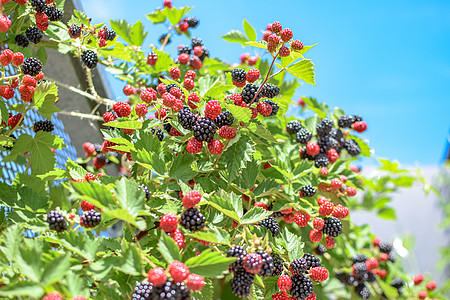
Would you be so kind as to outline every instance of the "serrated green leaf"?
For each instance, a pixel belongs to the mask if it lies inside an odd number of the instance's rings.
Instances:
[[[246,213],[242,218],[240,222],[242,224],[254,224],[265,219],[273,213],[260,207],[254,207]]]
[[[253,46],[258,48],[267,49],[267,42],[263,41],[255,42],[257,41],[248,41],[244,43],[246,47],[247,46]],[[261,74],[263,74],[262,72]]]
[[[244,19],[243,22],[243,27],[249,41],[255,41],[256,39],[256,32],[254,28],[248,23],[246,19]]]
[[[192,170],[192,166],[191,168],[192,163],[196,160],[195,156],[189,153],[185,153],[183,154],[179,153],[178,156],[175,157],[173,162],[170,168],[169,175],[170,177],[181,180],[186,182],[191,179],[196,175],[196,172]]]
[[[48,263],[43,272],[42,278],[42,282],[44,286],[52,285],[52,284],[61,280],[66,274],[69,270],[70,264],[70,256],[68,255],[63,255],[56,258],[50,262]]]
[[[219,278],[227,271],[230,264],[237,259],[233,257],[227,257],[218,252],[212,252],[211,249],[205,249],[199,256],[195,256],[188,259],[185,263],[191,272],[192,273],[200,275],[206,278]]]
[[[190,11],[192,7],[183,7],[178,9],[178,8],[173,7],[171,8],[165,7],[165,16],[168,18],[172,25],[176,25],[181,22],[182,17]]]
[[[376,214],[381,218],[387,220],[396,220],[396,213],[394,209],[389,207],[386,207],[382,209]]]
[[[179,248],[175,242],[174,239],[168,236],[163,232],[162,231],[157,247],[162,256],[166,261],[168,263],[170,263],[175,260],[181,261],[180,249]]]
[[[299,79],[300,79],[308,83],[315,85],[314,75],[315,76],[314,70],[314,65],[311,60],[306,59],[298,62],[286,69],[287,73],[288,72]]]
[[[211,195],[213,196],[208,197],[208,204],[221,212],[236,221],[239,222],[240,218],[238,213],[232,203],[227,199],[216,195]]]
[[[47,119],[50,120],[53,113],[60,111],[54,104],[57,99],[58,95],[58,88],[55,83],[51,82],[43,82],[37,86],[34,95],[34,101],[36,109]]]
[[[16,298],[28,296],[34,298],[40,298],[45,293],[44,289],[40,286],[32,282],[23,281],[19,281],[13,284],[9,284],[0,289],[0,296],[11,299]]]
[[[128,120],[123,121],[119,120],[115,120],[117,121],[108,122],[103,125],[107,126],[124,129],[141,129],[142,127],[142,123],[138,121]]]
[[[128,24],[125,20],[121,20],[115,21],[111,20],[110,23],[113,30],[130,45],[141,46],[143,43],[147,34],[140,20],[139,20],[133,25]]]
[[[247,123],[250,121],[252,113],[250,109],[239,106],[234,105],[226,104],[227,111],[228,109],[236,119],[245,123]]]
[[[255,150],[254,144],[248,136],[242,135],[240,139],[225,151],[222,155],[225,161],[225,165],[227,166],[228,176],[228,180],[231,181],[238,175],[238,170],[245,167],[246,162],[251,161],[253,154]]]
[[[129,212],[133,217],[137,217],[139,213],[144,209],[145,196],[144,192],[138,189],[139,184],[136,181],[123,178],[121,180],[116,182],[116,187],[115,191],[116,197],[121,207]]]
[[[146,15],[149,20],[153,22],[153,24],[157,24],[162,23],[166,20],[165,10],[156,10],[151,13]]]
[[[221,37],[225,40],[229,42],[240,43],[240,44],[245,45],[246,42],[248,42],[248,40],[244,35],[243,33],[237,30],[233,30]]]

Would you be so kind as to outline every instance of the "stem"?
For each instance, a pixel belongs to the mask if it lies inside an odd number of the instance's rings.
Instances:
[[[167,43],[171,35],[172,27],[169,27],[169,30],[164,40],[160,49],[160,51],[164,51],[163,50]]]
[[[151,260],[147,258],[142,249],[139,241],[136,236],[135,232],[132,229],[131,225],[128,223],[126,223],[127,227],[132,235],[133,236],[133,240],[137,245],[141,254],[141,257],[153,268],[157,268],[157,267]]]
[[[99,96],[96,91],[93,82],[92,77],[92,73],[90,69],[86,67],[87,80],[89,89],[92,92],[90,93],[96,97],[100,97]]]
[[[5,77],[0,78],[0,81],[13,79],[16,78],[20,77],[22,75],[20,74],[15,74],[17,75],[13,75]]]
[[[103,119],[102,117],[90,114],[78,113],[79,112],[61,111],[58,113],[61,114],[71,116],[78,117],[82,119],[89,119],[97,121],[103,121]]]
[[[274,77],[287,69],[284,68],[275,73],[271,75],[268,79],[270,79]]]
[[[218,155],[211,168],[211,170],[207,175],[206,177],[209,177],[212,172],[213,171],[215,166],[220,158],[221,154],[227,149],[227,147],[231,140],[228,140],[224,148],[224,149],[220,155]]]
[[[273,68],[274,63],[277,57],[278,57],[278,52],[273,58],[273,60],[267,73],[265,78],[263,82],[259,87],[254,97],[251,102],[248,106],[249,108],[255,100],[256,100],[257,96],[260,92],[264,85],[268,80],[269,79],[269,75],[271,71]]]

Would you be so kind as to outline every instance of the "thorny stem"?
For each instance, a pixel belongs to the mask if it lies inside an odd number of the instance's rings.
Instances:
[[[255,101],[257,97],[264,85],[268,80],[270,78],[269,75],[272,69],[276,59],[278,56],[278,52],[274,57],[273,55],[273,60],[271,64],[264,80],[260,86],[259,87],[254,97],[251,102],[248,106],[249,107],[251,106],[254,101]]]
[[[89,119],[97,121],[103,121],[103,119],[102,117],[91,114],[87,114],[75,112],[65,111],[60,111],[59,114],[67,115],[81,118],[82,119]]]
[[[127,227],[132,235],[133,236],[133,240],[137,245],[141,254],[141,257],[153,268],[157,268],[157,267],[151,260],[147,258],[142,249],[139,241],[136,236],[135,232],[132,229],[131,225],[128,223],[126,223]]]
[[[96,91],[93,82],[92,77],[92,73],[90,69],[86,67],[87,80],[89,89],[91,93],[94,97],[99,97],[99,96]]]

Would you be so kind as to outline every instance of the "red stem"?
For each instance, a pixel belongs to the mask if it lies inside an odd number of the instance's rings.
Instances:
[[[260,86],[255,94],[255,95],[251,102],[248,106],[250,107],[255,100],[256,100],[257,96],[260,92],[264,85],[268,80],[275,61],[278,56],[278,52],[274,57],[269,69],[263,82]]]

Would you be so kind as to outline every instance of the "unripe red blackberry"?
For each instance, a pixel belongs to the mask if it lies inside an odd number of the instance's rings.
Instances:
[[[171,275],[174,282],[182,282],[187,279],[188,275],[189,277],[190,272],[187,266],[183,263],[179,261],[175,260],[169,264],[168,268],[170,275]]]
[[[293,36],[293,33],[291,29],[287,28],[286,28],[282,30],[280,34],[281,39],[285,42],[286,42],[290,41]]]
[[[282,24],[281,26],[280,22],[276,21],[273,24],[272,22],[271,31],[274,33],[280,33],[282,30]]]
[[[286,57],[290,55],[290,49],[288,47],[284,46],[283,46],[279,49],[279,53],[278,53],[280,57]]]
[[[15,54],[14,52],[12,58],[11,63],[16,66],[20,66],[23,63],[24,59],[24,55],[20,52],[16,52]]]
[[[244,269],[249,273],[253,274],[257,274],[258,273],[262,270],[263,262],[262,258],[259,254],[255,253],[251,253],[246,255],[243,260]]]
[[[303,49],[303,44],[302,42],[298,40],[294,40],[291,45],[291,47],[293,50],[297,50],[298,51]]]
[[[277,285],[280,290],[282,291],[286,291],[290,289],[292,285],[292,282],[290,276],[286,275],[282,275],[278,278],[277,283]]]
[[[132,109],[130,105],[128,103],[122,102],[117,102],[113,105],[113,109],[115,113],[116,113],[118,117],[128,117],[131,113]]]
[[[218,155],[222,154],[224,146],[221,141],[217,140],[218,139],[214,139],[208,143],[208,149],[212,155]]]
[[[251,83],[255,82],[260,76],[260,71],[257,69],[251,69],[247,72],[246,76],[246,80]]]
[[[366,122],[362,121],[358,121],[352,124],[352,128],[356,131],[360,133],[364,132],[367,128],[367,126]]]
[[[158,58],[156,53],[152,52],[148,54],[147,59],[147,64],[151,66],[152,66],[156,65],[157,61]]]
[[[166,213],[161,219],[159,227],[166,232],[172,232],[177,228],[178,224],[178,220],[177,216],[171,213]]]
[[[348,187],[347,186],[346,191],[347,196],[352,197],[356,195],[357,193],[356,189],[353,187]]]
[[[206,105],[204,113],[206,118],[208,118],[212,120],[214,120],[218,117],[221,112],[221,106],[219,101],[217,100],[209,100]]]
[[[193,154],[200,153],[202,150],[203,145],[202,141],[198,141],[195,137],[193,137],[188,141],[187,145],[187,149],[186,147],[187,152]]]
[[[307,212],[300,210],[301,211],[297,211],[294,215],[294,221],[299,227],[303,227],[307,226],[307,225],[310,220],[310,216]]]
[[[136,115],[140,116],[141,117],[145,116],[147,114],[148,110],[146,104],[142,103],[138,103],[135,108]]]
[[[202,68],[203,64],[202,61],[197,57],[195,56],[190,59],[189,64],[193,69],[198,70]]]
[[[187,280],[186,284],[189,289],[195,291],[201,291],[205,284],[206,284],[204,279],[202,276],[195,274],[190,274],[187,279]]]
[[[159,267],[149,270],[149,271],[147,275],[149,283],[151,283],[154,287],[158,287],[164,285],[167,281],[167,277],[163,268]]]
[[[218,133],[221,138],[228,139],[233,139],[236,135],[236,129],[232,127],[228,126],[224,126],[220,128]]]
[[[180,53],[182,54],[179,54],[177,60],[178,60],[180,64],[184,65],[188,64],[190,58],[188,54],[184,53]]]
[[[278,112],[279,108],[278,104],[277,104],[271,100],[267,99],[263,100],[262,102],[267,104],[271,106],[272,109],[270,114],[268,115],[271,116],[275,116]]]
[[[272,112],[272,107],[268,104],[264,102],[259,102],[257,105],[257,109],[258,113],[259,113],[264,116],[269,116]]]
[[[169,72],[170,76],[173,80],[178,80],[176,79],[180,78],[181,72],[179,68],[177,67],[172,67]]]

